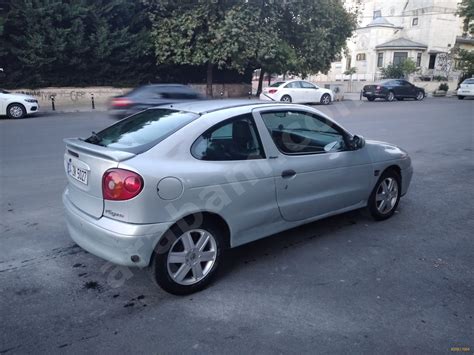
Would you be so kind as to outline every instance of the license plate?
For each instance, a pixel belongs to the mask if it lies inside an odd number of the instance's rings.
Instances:
[[[88,171],[84,169],[77,167],[70,159],[67,163],[67,174],[76,180],[86,185],[87,185],[88,181]]]
[[[369,91],[367,92],[366,93],[366,94],[371,95],[374,93]]]

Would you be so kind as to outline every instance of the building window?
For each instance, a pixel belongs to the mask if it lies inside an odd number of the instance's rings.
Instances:
[[[360,53],[356,55],[356,60],[359,61],[365,61],[366,59],[366,54],[364,53]]]
[[[408,52],[394,52],[393,61],[393,65],[398,65],[402,63],[406,60],[408,56]]]
[[[422,54],[423,53],[417,53],[417,55],[416,66],[419,67],[421,66]]]
[[[428,69],[433,69],[435,68],[436,58],[436,54],[431,54],[430,56]]]
[[[375,19],[381,17],[382,17],[381,12],[381,10],[377,10],[373,12],[373,19]]]
[[[418,24],[418,17],[414,17],[416,18],[413,18],[412,22],[412,26],[417,26]]]
[[[383,60],[384,54],[382,53],[378,53],[377,56],[377,67],[379,68],[383,67]]]

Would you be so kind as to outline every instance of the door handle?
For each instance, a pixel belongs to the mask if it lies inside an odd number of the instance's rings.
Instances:
[[[284,170],[281,174],[282,178],[289,178],[297,174],[296,173],[295,171],[290,169],[291,170]]]

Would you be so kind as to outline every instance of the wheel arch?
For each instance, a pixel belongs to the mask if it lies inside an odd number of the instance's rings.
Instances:
[[[216,213],[207,211],[191,213],[181,218],[171,225],[166,231],[163,235],[164,237],[171,229],[178,227],[183,223],[186,225],[192,225],[198,221],[202,219],[202,223],[211,223],[219,228],[223,233],[224,240],[225,244],[225,249],[230,248],[231,244],[231,230],[229,225],[225,219],[220,215]],[[162,240],[164,238],[160,238],[156,243],[155,248],[155,252],[153,252],[151,257],[149,261],[149,266],[152,265],[153,259],[155,256],[156,249]]]

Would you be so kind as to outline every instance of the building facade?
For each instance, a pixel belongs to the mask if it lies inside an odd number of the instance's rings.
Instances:
[[[458,0],[346,0],[346,8],[353,9],[358,8],[359,19],[359,25],[352,38],[348,40],[346,53],[342,55],[339,61],[332,63],[331,69],[327,75],[318,75],[311,79],[319,81],[345,81],[351,78],[343,72],[354,66],[358,71],[351,76],[353,81],[375,81],[381,77],[380,69],[390,64],[397,64],[408,58],[412,59],[419,69],[416,75],[422,79],[428,80],[438,77],[451,77],[457,75],[449,62],[448,52],[455,46],[457,37],[462,34],[462,19],[456,16],[457,4]]]

